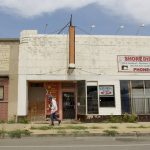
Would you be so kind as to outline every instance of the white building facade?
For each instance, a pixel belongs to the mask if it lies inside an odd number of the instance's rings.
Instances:
[[[150,115],[150,41],[150,37],[140,36],[117,36],[75,35],[75,68],[69,68],[69,39],[67,35],[46,35],[38,34],[36,30],[28,30],[21,33],[19,52],[18,81],[18,97],[17,116],[27,116],[32,120],[44,119],[49,114],[47,98],[46,94],[49,93],[56,97],[59,109],[59,114],[62,119],[78,119],[79,116],[84,115],[86,116],[91,115],[97,115],[101,116],[110,115],[121,115],[124,113],[134,113],[140,115]]]

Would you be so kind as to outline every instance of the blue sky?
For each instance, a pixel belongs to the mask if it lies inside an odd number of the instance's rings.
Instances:
[[[49,34],[56,33],[69,21],[71,13],[73,16],[73,23],[76,27],[76,34],[88,34],[111,35],[117,34],[120,35],[150,35],[150,0],[0,0],[0,38],[17,38],[20,36],[20,32],[23,30],[33,29],[38,30],[39,33],[44,33]],[[45,25],[48,24],[48,25],[45,32]],[[63,31],[66,33],[66,30]]]

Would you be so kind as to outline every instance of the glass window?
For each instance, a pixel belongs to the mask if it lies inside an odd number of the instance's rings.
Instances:
[[[133,80],[131,81],[120,81],[121,95],[122,113],[128,112],[127,113],[144,114],[150,114],[150,81],[144,80]]]
[[[112,85],[103,85],[101,86],[100,84],[99,89],[99,93],[100,107],[115,107],[115,101],[114,90],[114,86]]]
[[[150,81],[145,81],[145,88],[148,88],[149,90],[150,86]]]
[[[4,98],[4,87],[2,86],[0,86],[0,100],[3,100]]]
[[[88,114],[98,114],[98,95],[97,86],[87,86],[87,106]]]
[[[77,89],[78,87],[77,93],[78,97],[77,100],[77,104],[78,114],[86,114],[86,85],[85,81],[78,81],[77,84]]]
[[[120,81],[121,95],[121,101],[122,113],[130,113],[130,98],[129,87],[128,89],[129,85],[129,81]]]
[[[144,88],[143,81],[139,80],[136,80],[132,81],[132,88],[135,89],[143,89]]]

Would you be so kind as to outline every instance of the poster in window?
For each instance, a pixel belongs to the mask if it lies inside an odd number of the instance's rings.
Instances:
[[[113,96],[114,94],[114,87],[112,86],[105,85],[107,86],[102,85],[104,86],[99,86],[99,95],[104,96]]]
[[[3,99],[3,87],[0,87],[0,99]]]

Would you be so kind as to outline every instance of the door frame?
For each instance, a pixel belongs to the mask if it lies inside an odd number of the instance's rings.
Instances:
[[[74,93],[74,97],[75,107],[75,118],[73,119],[77,120],[77,94],[75,89],[73,88],[69,88],[71,89],[64,89],[61,91],[62,103],[62,119],[63,117],[63,93],[66,92],[70,92]]]

